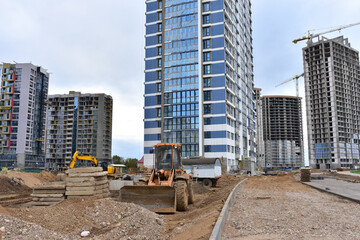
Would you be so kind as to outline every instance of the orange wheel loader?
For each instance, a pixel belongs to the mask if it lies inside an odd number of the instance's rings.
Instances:
[[[179,144],[161,143],[154,146],[150,151],[150,153],[154,153],[154,167],[146,186],[125,186],[120,189],[121,197],[122,202],[129,202],[137,204],[158,213],[175,213],[176,210],[181,211],[187,210],[188,204],[194,203],[194,197],[192,177],[184,172],[181,160],[181,145]]]

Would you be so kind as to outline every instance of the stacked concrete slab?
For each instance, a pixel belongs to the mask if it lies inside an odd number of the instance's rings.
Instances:
[[[109,186],[107,176],[107,172],[103,171],[101,167],[82,167],[80,168],[76,168],[70,169],[66,171],[67,176],[66,179],[66,190],[65,194],[68,199],[74,198],[85,197],[97,196],[102,197],[108,197],[110,194],[109,190]]]
[[[65,196],[65,182],[52,182],[48,183],[34,186],[33,190],[33,194],[31,194],[32,199],[34,203],[34,205],[39,206],[49,206],[55,204],[64,200]]]

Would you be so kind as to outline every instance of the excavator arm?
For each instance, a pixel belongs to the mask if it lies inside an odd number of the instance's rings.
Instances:
[[[79,152],[77,151],[76,151],[73,156],[72,161],[70,164],[70,169],[74,167],[76,162],[78,159],[80,160],[84,160],[91,161],[96,167],[98,164],[97,159],[94,157],[90,155],[86,156],[79,156]]]

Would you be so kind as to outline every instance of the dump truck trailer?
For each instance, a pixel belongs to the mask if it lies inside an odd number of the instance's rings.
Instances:
[[[182,160],[185,172],[188,174],[191,174],[194,180],[201,181],[204,186],[216,186],[218,179],[221,178],[222,171],[222,167],[220,158],[183,158]]]

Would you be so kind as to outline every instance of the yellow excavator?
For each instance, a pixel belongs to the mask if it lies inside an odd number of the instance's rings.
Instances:
[[[190,204],[194,202],[194,197],[192,177],[184,172],[184,171],[181,159],[181,144],[162,143],[154,146],[150,151],[150,153],[155,153],[154,166],[146,186],[125,186],[120,189],[121,197],[121,202],[129,202],[137,204],[158,213],[174,213],[176,210],[181,211],[186,211],[189,203]]]
[[[98,164],[98,162],[96,158],[91,155],[81,156],[79,156],[79,152],[77,151],[76,151],[73,156],[72,161],[70,164],[70,169],[74,167],[77,160],[84,160],[91,161],[96,167]]]

